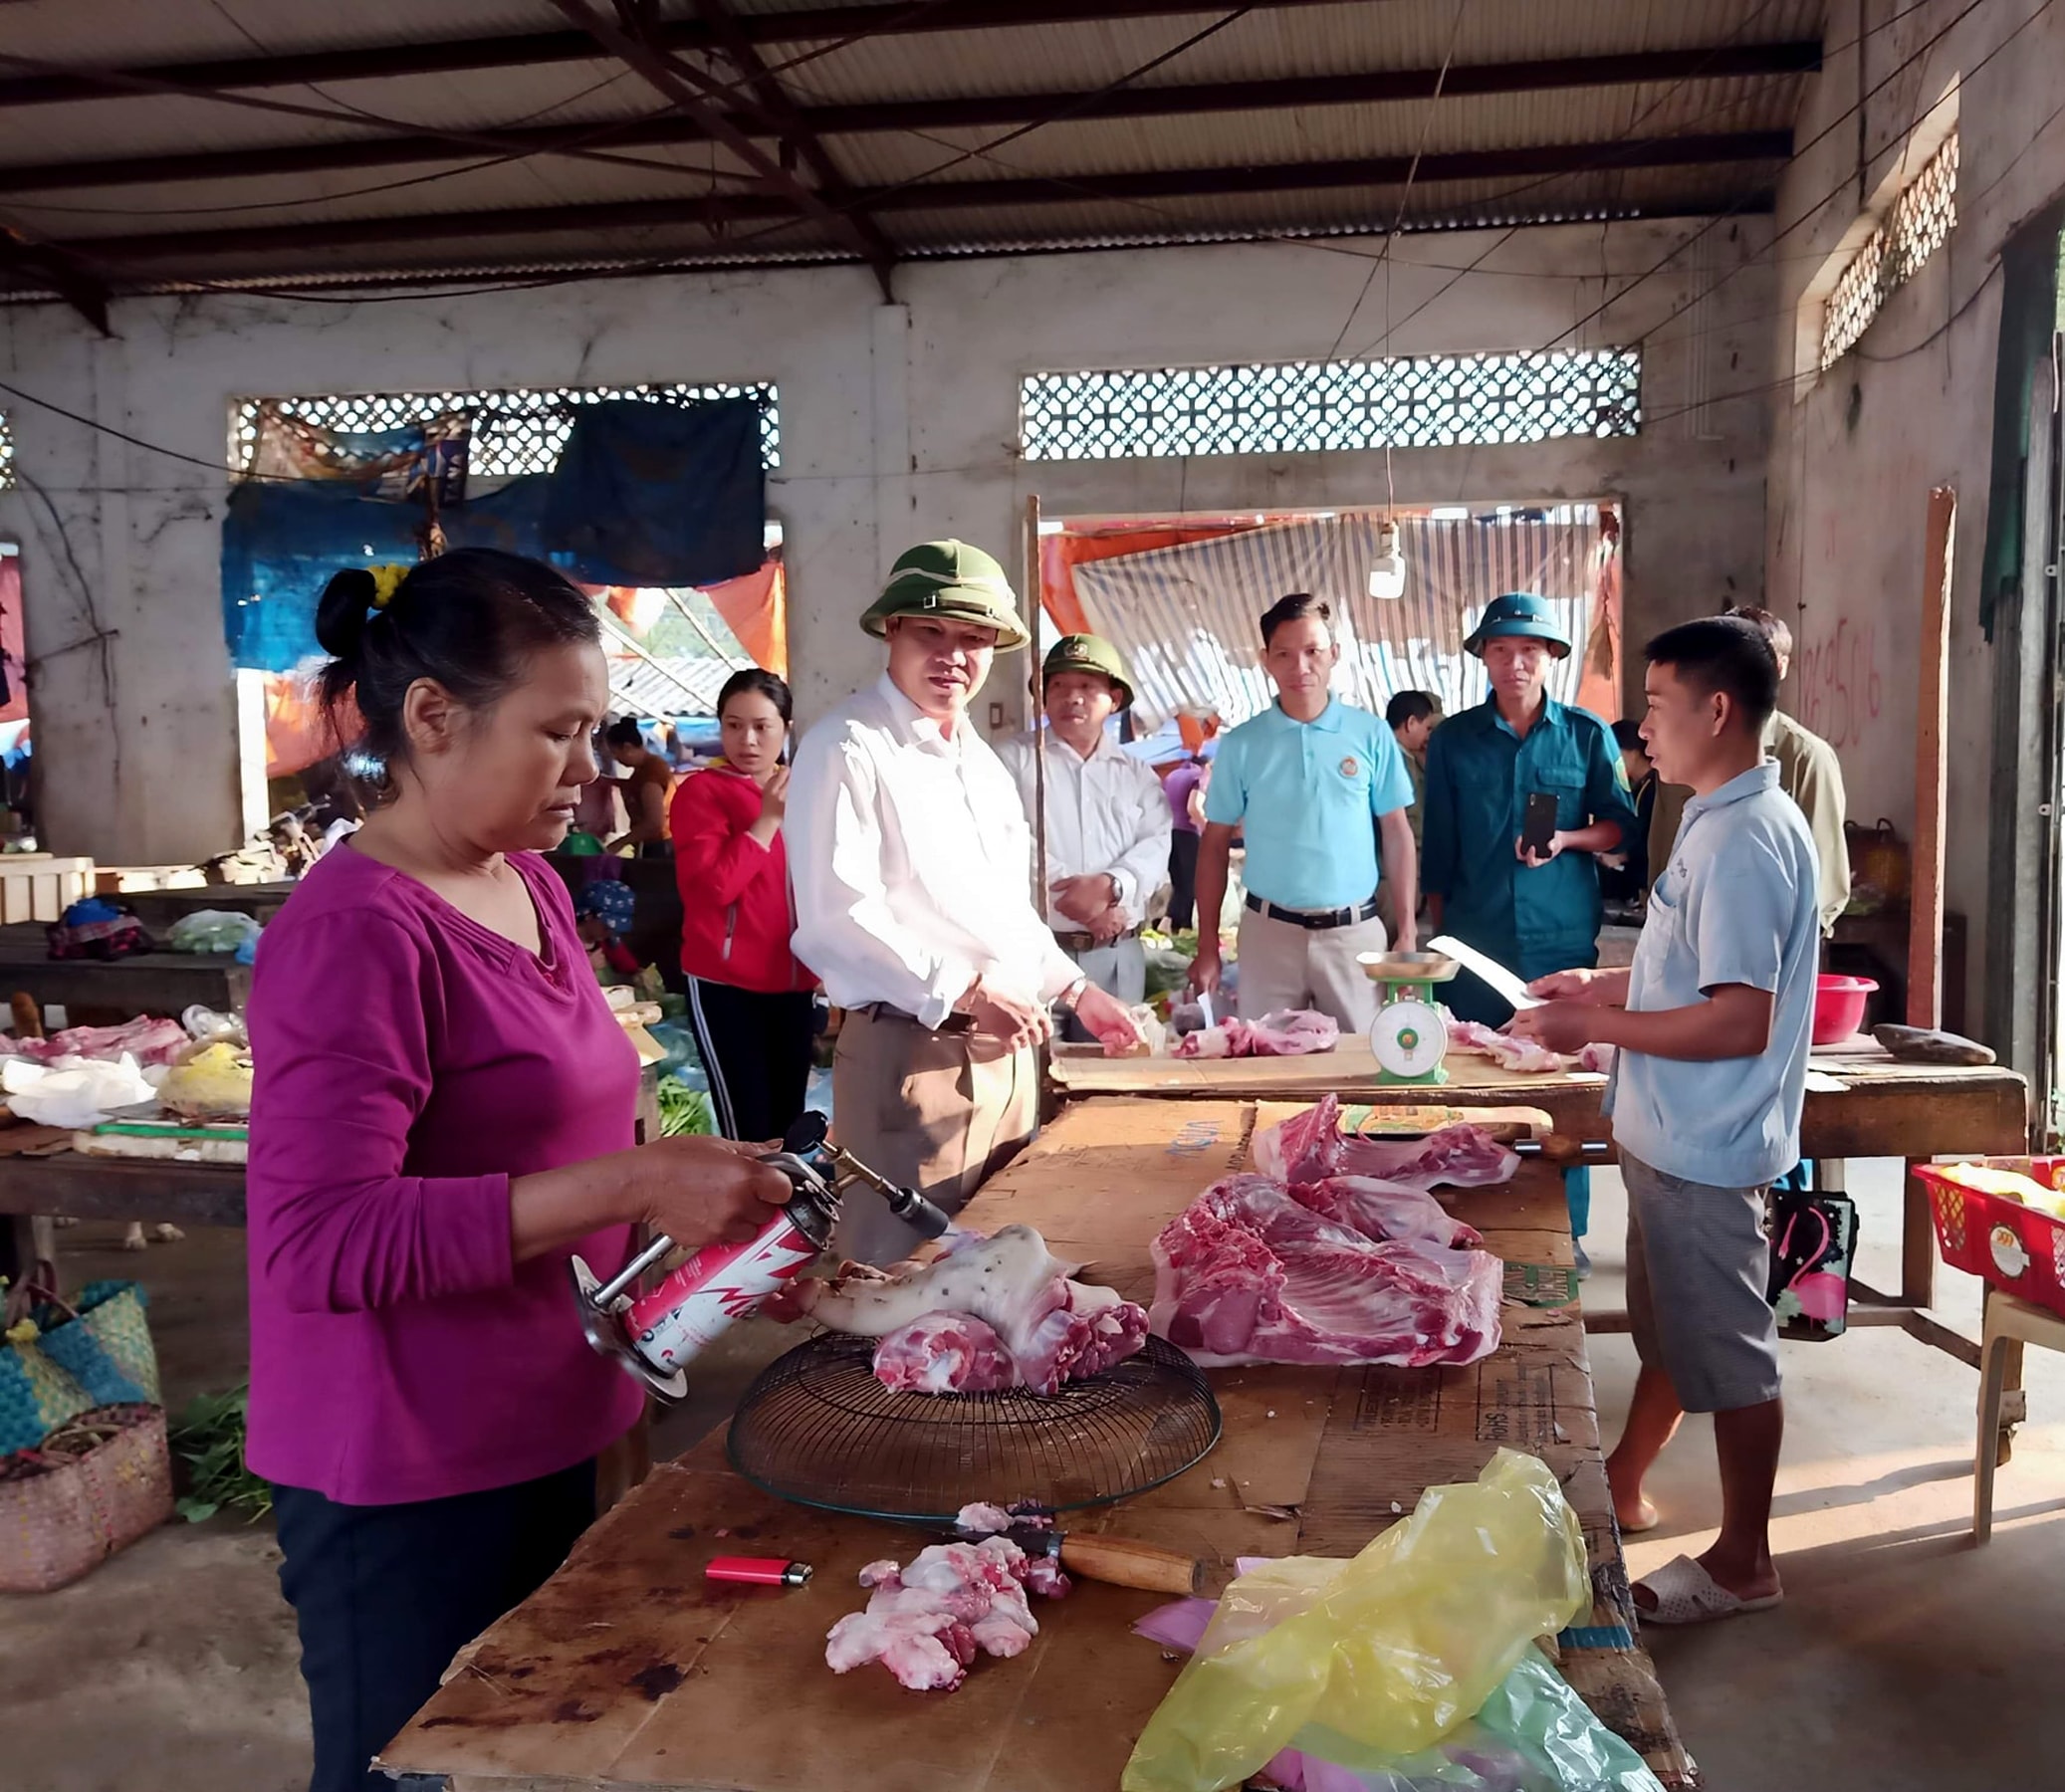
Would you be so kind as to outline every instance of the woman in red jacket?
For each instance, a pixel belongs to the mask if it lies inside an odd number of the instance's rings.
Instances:
[[[815,978],[791,953],[793,919],[782,827],[790,770],[784,761],[792,714],[791,690],[780,677],[751,668],[728,679],[718,701],[724,761],[683,781],[671,801],[670,828],[685,919],[681,967],[688,982],[689,1015],[709,1078],[719,1131],[732,1139],[779,1139],[803,1111],[811,1053]]]

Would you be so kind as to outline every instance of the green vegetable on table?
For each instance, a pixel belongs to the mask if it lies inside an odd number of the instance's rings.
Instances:
[[[660,1111],[662,1137],[713,1135],[716,1131],[713,1108],[707,1092],[689,1088],[675,1076],[661,1076],[658,1081],[658,1103]]]
[[[248,1385],[225,1393],[199,1395],[189,1402],[168,1435],[172,1450],[187,1466],[191,1490],[175,1502],[178,1513],[190,1522],[200,1522],[225,1509],[246,1512],[251,1523],[273,1510],[272,1486],[249,1469],[244,1462]]]

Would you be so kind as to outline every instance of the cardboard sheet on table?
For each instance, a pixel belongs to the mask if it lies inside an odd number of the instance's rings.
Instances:
[[[1251,1104],[1203,1102],[1177,1108],[1149,1099],[1113,1099],[1081,1103],[1066,1110],[1023,1157],[987,1185],[961,1216],[963,1223],[988,1232],[1018,1222],[1039,1230],[1056,1255],[1089,1264],[1089,1279],[1113,1286],[1144,1303],[1152,1297],[1153,1273],[1149,1245],[1154,1234],[1212,1182],[1245,1166],[1254,1110]]]

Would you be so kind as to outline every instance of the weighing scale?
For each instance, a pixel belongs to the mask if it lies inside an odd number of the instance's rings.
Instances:
[[[1369,1043],[1379,1066],[1378,1082],[1388,1085],[1437,1085],[1449,1080],[1443,1065],[1449,1034],[1434,987],[1452,981],[1459,969],[1457,961],[1438,952],[1360,954],[1358,962],[1368,977],[1382,988],[1382,1005],[1369,1029]]]

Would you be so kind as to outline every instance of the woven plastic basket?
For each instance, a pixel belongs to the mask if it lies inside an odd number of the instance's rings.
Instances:
[[[160,1408],[138,1404],[97,1408],[64,1425],[37,1449],[0,1458],[0,1592],[41,1592],[67,1585],[171,1516],[173,1499],[165,1418]]]

